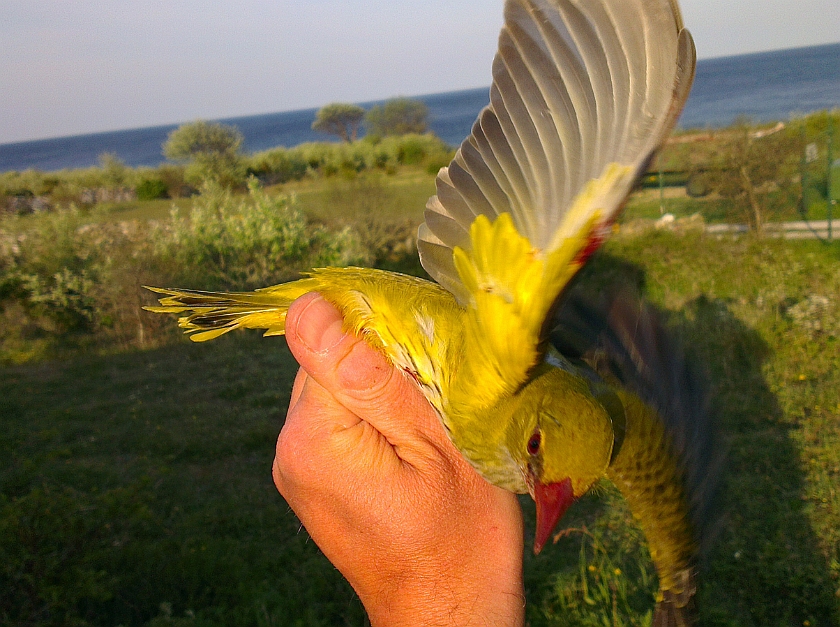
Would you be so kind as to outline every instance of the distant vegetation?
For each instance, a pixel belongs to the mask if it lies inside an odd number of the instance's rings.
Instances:
[[[356,140],[360,124],[364,120],[369,138],[375,140],[385,137],[427,133],[428,127],[429,109],[423,102],[406,98],[396,98],[374,107],[368,112],[356,105],[345,103],[331,103],[319,109],[311,128],[315,130],[335,135],[347,143]]]
[[[394,173],[404,166],[422,165],[431,175],[450,160],[453,151],[433,135],[402,132],[425,129],[425,113],[416,108],[417,102],[398,98],[368,113],[368,135],[362,140],[333,143],[310,143],[291,148],[276,148],[248,155],[240,153],[241,137],[234,128],[202,122],[185,125],[174,131],[166,145],[167,155],[180,162],[152,168],[128,168],[115,155],[103,154],[99,167],[55,172],[25,171],[0,173],[0,212],[21,214],[75,205],[80,207],[121,205],[127,202],[186,198],[196,194],[203,182],[212,182],[244,193],[248,176],[255,176],[267,186],[297,181],[315,181],[337,175],[346,177],[368,172]],[[840,138],[840,114],[819,113],[781,125],[749,125],[745,120],[727,129],[679,132],[664,146],[641,183],[643,188],[655,190],[660,186],[660,171],[669,202],[656,202],[656,208],[679,214],[688,210],[701,212],[707,222],[745,222],[760,231],[767,222],[802,218],[820,219],[826,217],[829,192],[829,136]],[[346,119],[333,130],[336,136],[352,138],[354,120]],[[325,117],[331,107],[345,107],[339,103],[322,108]]]
[[[0,359],[18,362],[43,357],[79,344],[147,346],[157,343],[155,323],[138,316],[140,284],[179,284],[205,288],[246,289],[292,277],[309,266],[347,261],[396,267],[404,263],[415,272],[414,238],[426,199],[434,192],[433,175],[452,158],[452,150],[431,134],[372,137],[353,142],[304,144],[290,149],[278,148],[249,155],[240,154],[241,138],[232,128],[198,122],[173,131],[165,147],[169,155],[192,160],[189,164],[130,169],[112,155],[103,155],[99,167],[50,173],[31,171],[0,174],[0,200],[7,208],[0,224]],[[675,225],[697,226],[707,222],[749,222],[758,233],[769,220],[800,218],[802,208],[811,219],[827,215],[827,131],[838,118],[818,113],[797,124],[775,127],[741,125],[715,132],[688,132],[673,137],[653,163],[640,191],[631,198],[621,226],[631,232],[668,212],[676,216]],[[810,143],[810,162],[803,163],[803,149]],[[659,188],[660,170],[666,187]]]
[[[245,175],[244,161],[240,152],[244,139],[240,132],[235,127],[203,121],[197,121],[183,125],[171,132],[163,147],[163,152],[166,157],[176,162],[186,162],[187,166],[184,172],[185,181],[194,185],[209,183],[229,188],[241,185]]]
[[[429,114],[428,107],[422,102],[406,98],[398,98],[387,101],[382,105],[374,106],[366,115],[366,123],[369,135],[376,137],[382,137],[425,133],[428,129],[428,120]]]
[[[367,170],[394,174],[401,166],[420,166],[435,174],[454,155],[451,148],[432,134],[372,137],[349,143],[306,143],[289,149],[280,147],[247,155],[238,153],[238,143],[231,138],[212,150],[190,141],[193,125],[186,125],[172,132],[178,143],[168,145],[184,161],[191,160],[189,164],[165,164],[155,168],[129,168],[113,155],[102,155],[100,167],[50,172],[31,170],[0,173],[0,213],[24,214],[68,207],[72,204],[85,207],[122,203],[133,200],[178,199],[196,195],[202,182],[214,182],[244,193],[248,176],[256,176],[265,186],[305,179],[316,180],[337,175],[350,176]]]
[[[654,188],[658,186],[658,172],[663,171],[666,186],[682,186],[690,198],[703,199],[717,207],[708,213],[698,206],[708,221],[744,222],[760,233],[767,222],[807,218],[822,219],[826,218],[829,193],[828,178],[831,163],[840,153],[836,147],[840,132],[840,111],[830,113],[820,112],[788,123],[754,125],[743,119],[730,127],[713,131],[685,131],[672,137],[649,168],[644,184]],[[833,136],[835,146],[833,156],[829,147]]]
[[[317,111],[315,120],[312,124],[312,129],[324,133],[335,135],[346,142],[351,142],[357,139],[359,127],[365,116],[365,110],[357,105],[346,103],[333,103],[325,106]]]

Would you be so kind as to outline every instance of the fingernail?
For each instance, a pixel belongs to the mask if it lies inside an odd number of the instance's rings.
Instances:
[[[299,317],[296,333],[297,337],[310,351],[321,353],[328,351],[337,345],[345,335],[343,331],[343,318],[336,308],[319,296],[309,302]]]

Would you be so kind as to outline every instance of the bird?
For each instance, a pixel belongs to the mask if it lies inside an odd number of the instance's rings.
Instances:
[[[179,324],[194,342],[208,341],[238,328],[263,329],[266,336],[283,335],[289,304],[306,293],[318,292],[342,312],[346,331],[356,333],[413,379],[436,411],[454,445],[486,481],[516,493],[529,493],[536,503],[535,553],[541,551],[566,510],[605,476],[618,486],[645,534],[660,581],[653,623],[657,627],[693,624],[695,609],[697,561],[708,515],[715,454],[708,403],[692,369],[653,311],[619,289],[615,298],[595,305],[575,295],[572,286],[578,272],[609,236],[629,194],[676,123],[693,83],[697,54],[676,0],[505,0],[503,26],[493,64],[490,99],[448,166],[441,169],[416,240],[421,263],[434,281],[368,268],[318,268],[295,281],[247,292],[213,292],[153,287],[160,305],[145,308],[153,312],[180,314]]]

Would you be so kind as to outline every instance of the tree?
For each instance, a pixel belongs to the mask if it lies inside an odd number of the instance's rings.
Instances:
[[[356,141],[359,126],[365,115],[365,110],[357,105],[345,103],[331,103],[318,110],[315,120],[312,125],[313,130],[339,136],[345,142]]]
[[[366,116],[366,121],[369,133],[376,136],[402,135],[412,133],[425,133],[428,129],[428,107],[422,102],[406,98],[398,98],[387,101],[384,105],[379,105],[371,109]]]
[[[163,147],[163,153],[169,159],[188,163],[185,177],[188,182],[195,184],[213,182],[225,187],[241,186],[245,176],[245,168],[240,150],[243,142],[243,136],[235,127],[204,121],[195,121],[181,126],[170,133]]]
[[[114,153],[106,152],[99,155],[99,164],[103,171],[103,182],[109,187],[115,188],[126,185],[129,171],[125,163]]]
[[[752,227],[757,234],[762,235],[769,214],[775,209],[781,209],[795,203],[796,187],[792,183],[796,176],[799,156],[797,135],[781,124],[769,129],[756,130],[747,120],[742,119],[737,121],[721,145],[717,163],[713,164],[712,184],[721,196],[729,199],[746,210]]]

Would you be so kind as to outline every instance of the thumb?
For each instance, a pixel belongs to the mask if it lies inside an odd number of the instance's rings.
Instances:
[[[441,436],[448,441],[439,420],[431,407],[414,382],[394,367],[382,353],[368,345],[364,340],[343,331],[343,319],[339,311],[318,293],[308,293],[298,299],[290,306],[286,321],[286,334],[289,348],[303,369],[349,411],[361,417],[386,436],[393,445],[414,440],[419,434],[436,440]]]

